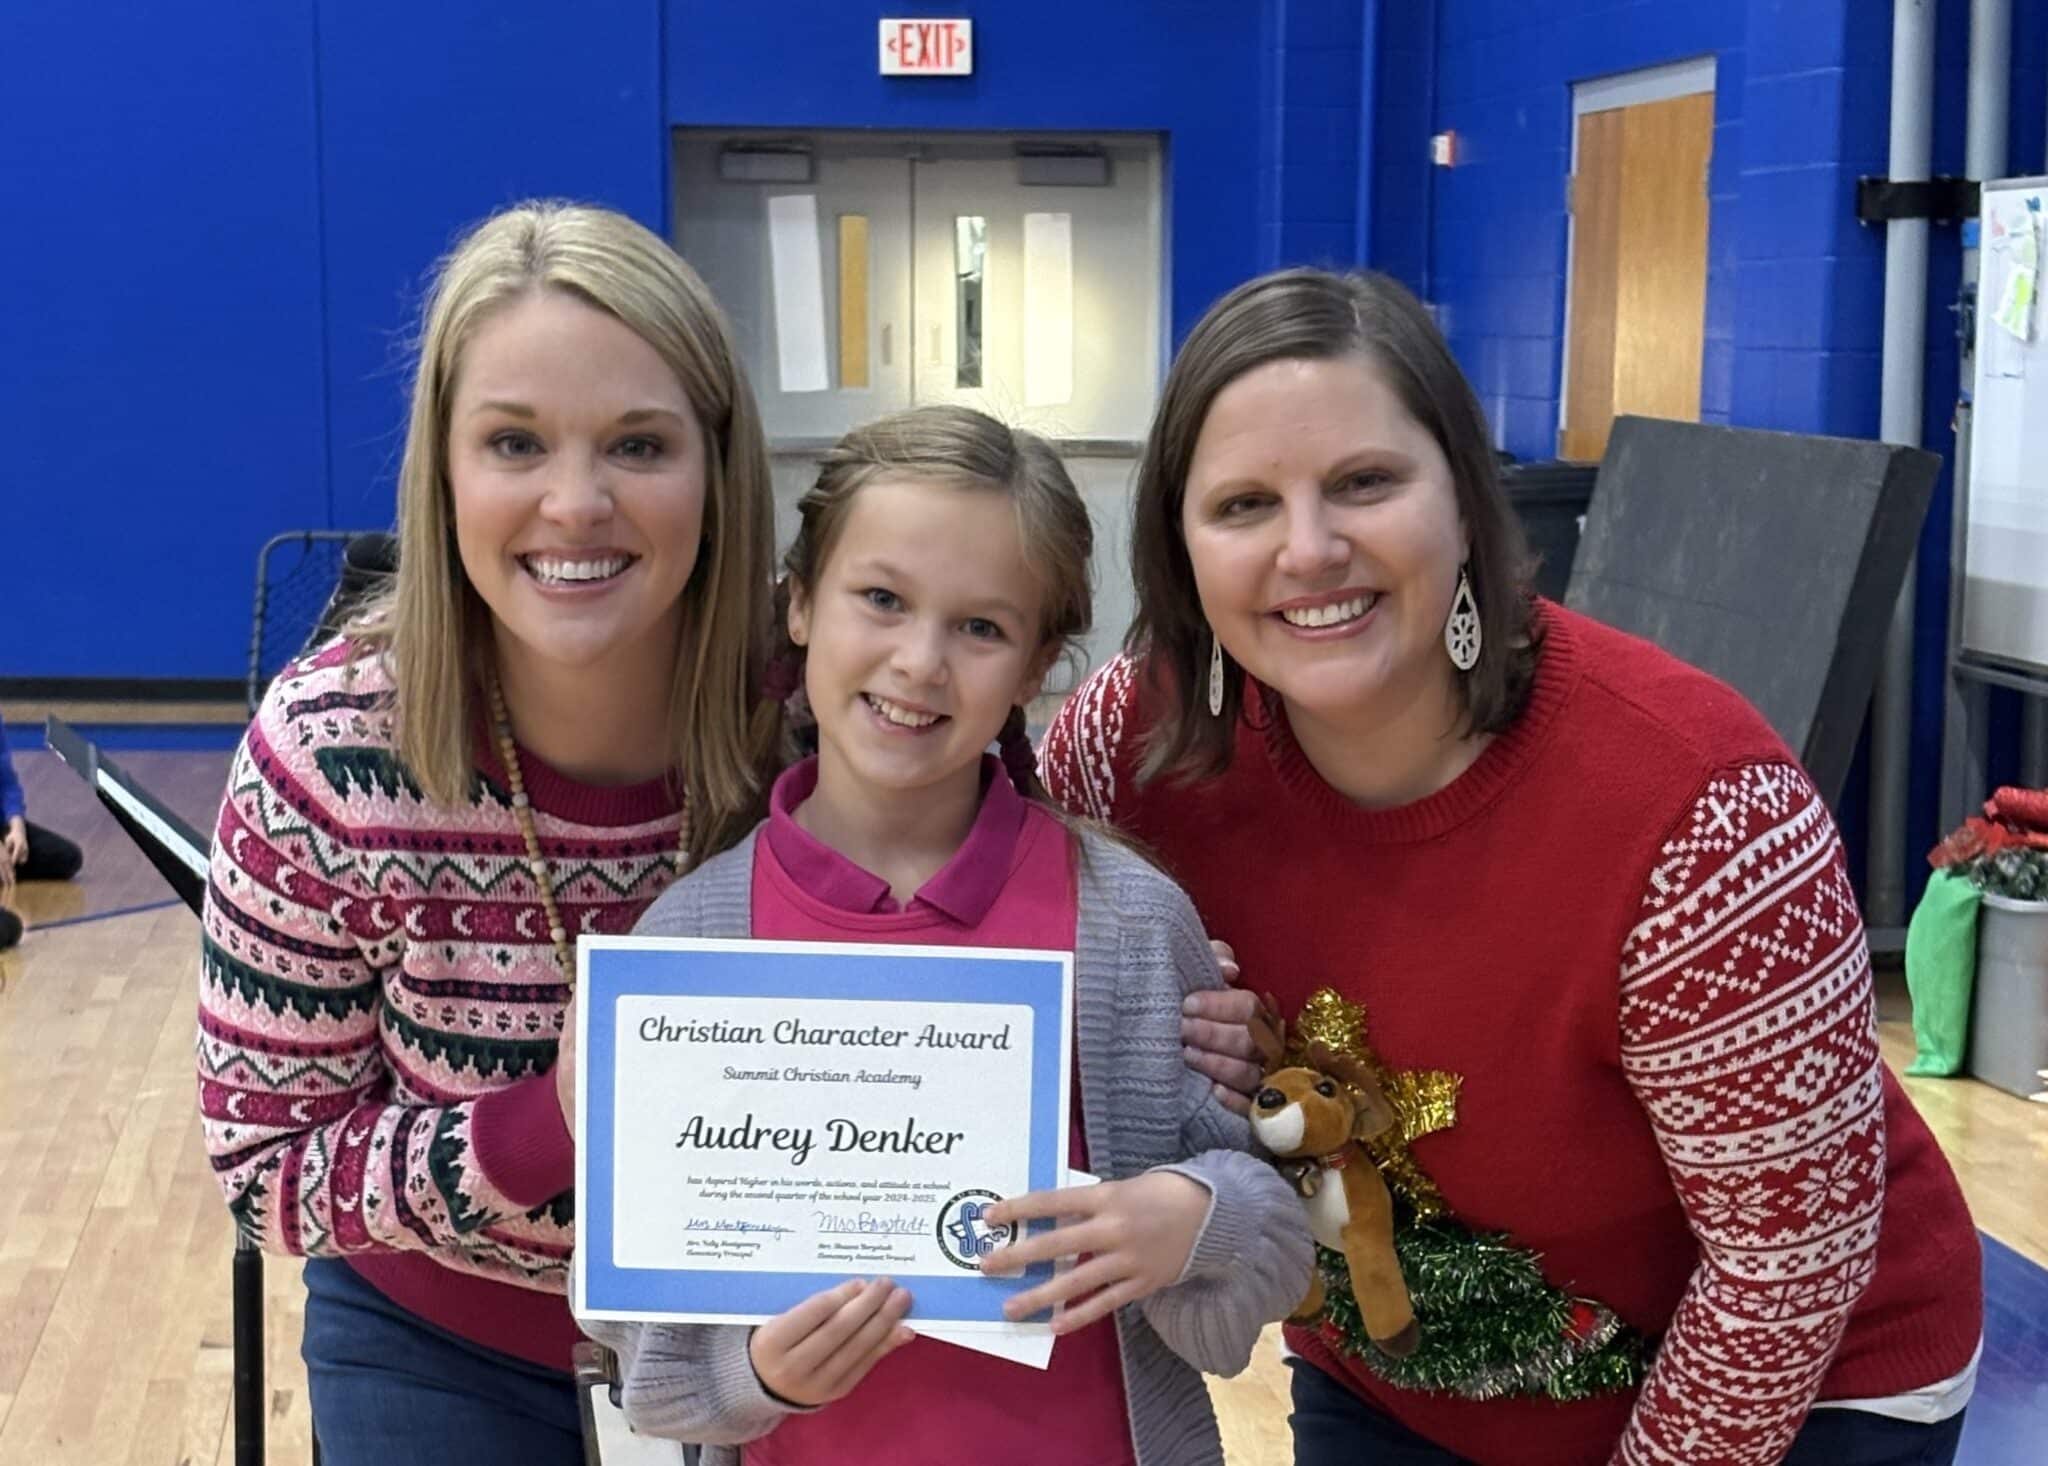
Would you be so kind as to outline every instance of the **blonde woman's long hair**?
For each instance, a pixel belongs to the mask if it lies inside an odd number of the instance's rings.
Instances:
[[[398,752],[429,799],[456,805],[470,798],[475,773],[471,743],[492,647],[491,615],[463,572],[456,541],[448,465],[450,412],[464,352],[481,324],[512,302],[549,290],[564,292],[615,317],[651,345],[675,373],[702,425],[706,457],[704,540],[683,596],[684,629],[672,678],[667,735],[691,817],[692,862],[733,843],[757,818],[780,735],[778,710],[758,696],[769,641],[774,545],[770,464],[756,405],[722,313],[701,280],[661,238],[621,214],[587,206],[535,201],[508,207],[473,229],[439,265],[426,305],[398,488],[399,562],[394,584],[352,628],[359,651],[384,657],[395,681]]]

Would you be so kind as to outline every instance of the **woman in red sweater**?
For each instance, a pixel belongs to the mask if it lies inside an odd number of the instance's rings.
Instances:
[[[1169,377],[1140,472],[1132,549],[1139,609],[1125,655],[1096,673],[1059,714],[1042,754],[1053,794],[1148,841],[1291,1022],[1375,1068],[1402,1118],[1399,1136],[1376,1154],[1395,1197],[1399,1252],[1421,1326],[1420,1347],[1396,1361],[1364,1339],[1338,1254],[1322,1254],[1330,1305],[1314,1326],[1293,1328],[1296,1461],[1332,1463],[1938,1463],[1952,1459],[1981,1341],[1978,1241],[1951,1171],[1877,1052],[1866,945],[1832,820],[1792,754],[1738,694],[1648,645],[1533,597],[1478,405],[1428,315],[1394,282],[1294,270],[1248,283],[1217,304],[1188,338]]]

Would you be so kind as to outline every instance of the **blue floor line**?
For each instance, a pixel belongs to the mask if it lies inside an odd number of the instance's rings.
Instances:
[[[26,928],[25,937],[40,932],[158,910],[184,904],[179,898],[173,897],[154,902],[38,923]]]

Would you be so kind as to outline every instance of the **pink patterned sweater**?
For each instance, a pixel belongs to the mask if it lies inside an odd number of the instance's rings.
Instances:
[[[1462,1076],[1454,1123],[1412,1141],[1411,1154],[1464,1224],[1536,1252],[1551,1285],[1608,1307],[1657,1346],[1642,1388],[1565,1402],[1539,1397],[1471,1398],[1392,1386],[1324,1333],[1288,1330],[1296,1349],[1410,1428],[1482,1466],[1765,1466],[1780,1459],[1816,1399],[1873,1399],[1933,1385],[1965,1368],[1981,1334],[1979,1244],[1955,1181],[1929,1132],[1878,1057],[1866,943],[1833,822],[1804,773],[1759,715],[1729,689],[1645,643],[1546,603],[1542,660],[1527,710],[1456,782],[1425,801],[1383,811],[1353,807],[1315,774],[1282,718],[1240,727],[1230,772],[1198,786],[1134,780],[1153,698],[1141,669],[1121,657],[1086,682],[1056,718],[1041,755],[1047,788],[1073,811],[1110,820],[1149,843],[1188,891],[1211,934],[1234,945],[1249,987],[1276,992],[1290,1018],[1313,991],[1330,986],[1364,1007],[1372,1048],[1395,1071],[1444,1070]]]
[[[573,1146],[556,1105],[551,1071],[567,995],[498,761],[480,736],[472,798],[454,809],[426,802],[395,755],[390,679],[373,659],[347,669],[348,647],[337,644],[288,669],[272,686],[235,759],[216,832],[204,919],[197,1061],[205,1145],[240,1229],[269,1251],[345,1258],[380,1291],[428,1320],[485,1346],[564,1370],[576,1333],[564,1296],[572,1233]],[[617,789],[576,785],[522,749],[521,763],[558,903],[572,931],[625,933],[672,878],[681,807],[662,781]]]

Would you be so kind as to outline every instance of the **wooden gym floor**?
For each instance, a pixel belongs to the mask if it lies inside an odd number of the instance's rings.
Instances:
[[[17,908],[31,926],[19,949],[0,955],[0,1465],[232,1463],[229,1277],[232,1233],[198,1140],[191,1058],[197,925],[82,785],[17,724],[16,759],[35,819],[80,841],[86,866],[76,883],[18,887]],[[2048,1111],[1972,1081],[1911,1080],[1907,1086],[1955,1165],[1987,1243],[1990,1306],[1985,1362],[1960,1459],[1975,1466],[2048,1460],[2048,1263]],[[295,1465],[311,1459],[304,1373],[296,1353],[302,1299],[295,1262],[267,1260],[268,1460]],[[1289,1460],[1286,1372],[1268,1338],[1250,1372],[1213,1385],[1230,1460],[1243,1466],[1284,1466]],[[226,752],[123,752],[117,761],[201,830],[209,829],[228,763]],[[1901,1068],[1912,1051],[1903,990],[1895,977],[1880,983],[1880,1015],[1886,1059]]]

